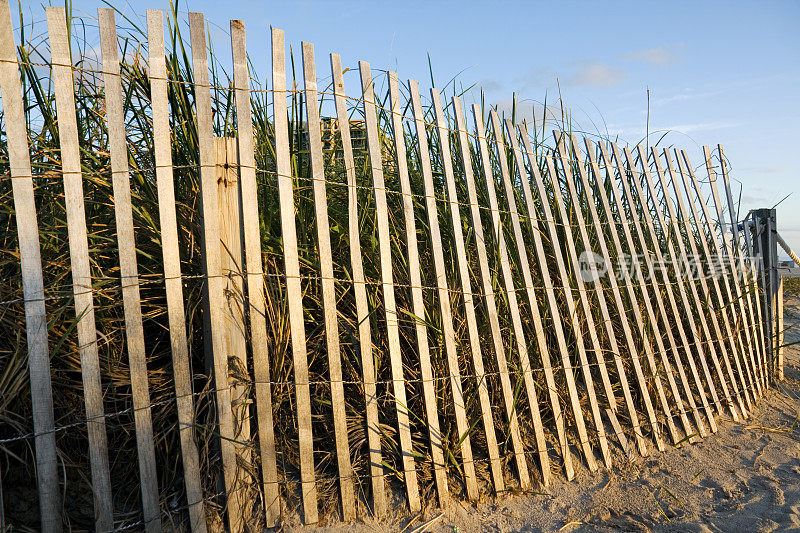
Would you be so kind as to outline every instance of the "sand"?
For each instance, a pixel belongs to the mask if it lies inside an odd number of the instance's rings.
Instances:
[[[370,531],[441,532],[552,531],[741,531],[756,532],[800,530],[800,345],[786,347],[785,380],[769,390],[746,421],[738,423],[726,418],[718,420],[719,431],[693,444],[686,443],[677,448],[668,446],[665,452],[652,451],[648,457],[635,456],[629,461],[616,446],[612,473],[603,468],[593,474],[581,467],[574,481],[568,482],[561,476],[554,477],[547,495],[511,495],[494,498],[477,504],[455,503],[446,511],[428,508],[422,516],[412,517],[399,513],[389,520],[360,522],[349,524],[334,523],[319,527],[284,527],[288,530],[340,533],[357,533]],[[800,298],[786,295],[786,343],[800,342]]]

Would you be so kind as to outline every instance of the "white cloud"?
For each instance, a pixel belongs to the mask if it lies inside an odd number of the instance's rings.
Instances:
[[[608,87],[616,85],[626,79],[626,74],[620,70],[604,64],[598,63],[591,63],[580,67],[575,74],[565,80],[575,85],[582,85],[600,87]]]
[[[658,66],[665,66],[675,61],[675,56],[662,46],[654,48],[636,51],[631,53],[627,56],[629,59],[638,60]]]
[[[786,172],[790,171],[788,167],[780,166],[754,166],[750,167],[744,167],[739,170],[744,171],[755,173],[766,174],[777,174]]]

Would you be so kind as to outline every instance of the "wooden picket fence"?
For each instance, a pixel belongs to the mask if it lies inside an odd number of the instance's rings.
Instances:
[[[723,150],[705,150],[703,184],[685,152],[638,145],[631,148],[562,131],[553,131],[553,143],[534,142],[527,126],[476,106],[466,110],[458,95],[447,100],[433,87],[427,107],[415,80],[403,86],[392,71],[385,78],[388,94],[380,94],[369,63],[359,62],[361,92],[346,96],[341,58],[330,54],[335,121],[321,116],[314,46],[301,44],[308,177],[292,175],[286,55],[283,31],[272,28],[271,119],[284,270],[279,278],[264,274],[258,179],[244,23],[230,21],[236,137],[215,137],[204,15],[189,14],[203,238],[205,344],[212,368],[223,495],[209,494],[201,477],[202,454],[195,436],[195,407],[176,206],[163,13],[149,10],[147,27],[153,149],[166,303],[186,515],[192,531],[205,531],[216,512],[234,532],[256,521],[272,527],[285,518],[297,489],[280,464],[273,405],[276,358],[270,353],[266,285],[280,284],[288,320],[293,378],[292,406],[299,456],[299,499],[305,524],[320,520],[318,440],[313,437],[323,411],[312,405],[305,283],[317,283],[321,294],[325,361],[329,388],[323,415],[332,427],[339,516],[348,522],[364,514],[384,515],[392,504],[392,483],[400,479],[409,511],[420,511],[434,491],[442,508],[454,497],[477,500],[482,492],[547,487],[559,470],[571,480],[580,466],[612,468],[616,445],[629,456],[693,442],[716,431],[718,418],[745,419],[768,387],[773,372],[758,287],[738,236],[725,231],[724,212],[735,213]],[[45,292],[28,136],[9,3],[0,1],[0,83],[23,285],[41,527],[44,532],[62,529],[60,475],[58,471]],[[121,527],[115,517],[95,316],[73,80],[75,66],[63,7],[47,7],[47,13],[76,320],[97,531]],[[141,494],[141,520],[130,527],[159,532],[165,512],[158,477],[133,218],[120,55],[114,11],[100,8],[98,17],[114,211]],[[343,280],[333,261],[327,173],[334,162],[344,167],[348,220],[333,222],[348,233],[349,278]],[[367,253],[359,237],[365,212],[374,220],[379,278],[374,298],[363,265]],[[586,279],[586,250],[605,258],[639,257],[618,271]],[[317,276],[309,280],[298,244],[298,223],[314,226]],[[342,347],[341,285],[353,291],[357,327],[350,347]],[[360,369],[361,413],[347,412],[343,365]],[[351,136],[364,131],[367,183],[361,183]],[[297,193],[301,187],[313,195],[313,219],[297,220]],[[719,269],[690,275],[668,265],[689,265],[698,259]],[[380,419],[378,388],[387,389],[394,413]],[[231,378],[233,367],[251,369],[250,386]],[[353,444],[354,424],[364,428],[364,444]],[[393,241],[406,250],[401,262],[392,254]],[[412,344],[400,339],[404,326],[415,332]],[[325,135],[333,135],[338,149],[327,149]],[[396,436],[396,446],[386,446],[387,431]],[[411,390],[410,365],[420,377]],[[725,204],[719,194],[718,175],[722,176]],[[391,379],[379,380],[384,367]]]

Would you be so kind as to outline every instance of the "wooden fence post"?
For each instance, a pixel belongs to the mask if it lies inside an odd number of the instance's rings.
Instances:
[[[766,360],[762,362],[764,370],[764,383],[768,383],[769,373],[774,369],[776,356],[775,349],[775,337],[776,329],[775,322],[776,300],[779,276],[777,267],[776,213],[775,209],[758,209],[753,211],[753,215],[757,230],[755,237],[756,248],[761,258],[762,265],[761,276],[761,288],[763,296],[764,321],[763,326],[764,336],[766,340]]]
[[[222,289],[223,305],[221,332],[229,367],[228,382],[231,392],[231,408],[234,422],[233,431],[237,459],[236,494],[228,497],[240,502],[252,501],[254,495],[249,493],[254,481],[245,465],[252,465],[252,451],[249,443],[251,438],[250,423],[250,405],[253,401],[249,397],[250,384],[246,348],[246,336],[241,212],[241,193],[237,147],[235,137],[214,137],[215,161],[215,175],[217,187],[220,251],[220,271],[224,284]],[[242,509],[242,521],[249,522],[252,518],[244,503]],[[206,242],[207,249],[211,243]]]
[[[784,282],[783,277],[779,273],[778,287],[776,297],[776,323],[777,327],[776,338],[776,366],[775,371],[777,380],[784,381],[784,300]]]

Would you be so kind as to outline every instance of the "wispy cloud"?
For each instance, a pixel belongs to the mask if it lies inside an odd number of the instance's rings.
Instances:
[[[763,174],[778,174],[788,172],[790,168],[783,166],[753,166],[749,167],[743,167],[738,170],[743,171],[754,173]]]
[[[605,64],[597,63],[591,63],[581,67],[570,77],[566,78],[566,82],[577,85],[600,87],[608,87],[616,85],[626,79],[626,74],[620,70]]]
[[[570,65],[558,69],[548,68],[534,68],[512,80],[521,90],[541,87],[552,87],[557,79],[562,86],[577,86],[610,87],[618,84],[627,79],[627,74],[619,68],[587,58],[572,62]]]
[[[658,66],[665,66],[675,61],[676,59],[675,55],[662,46],[654,48],[641,50],[628,54],[627,57],[629,59],[641,61]]]

